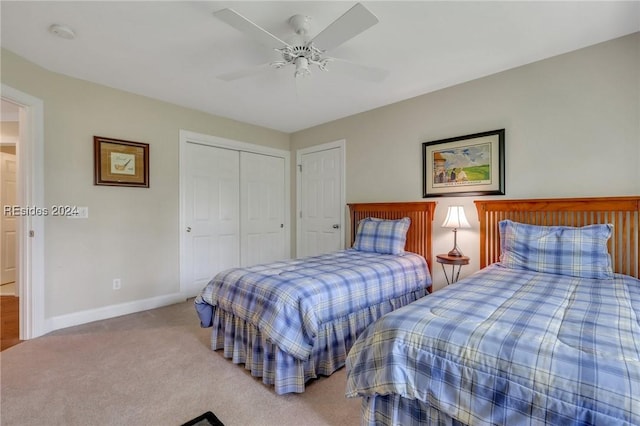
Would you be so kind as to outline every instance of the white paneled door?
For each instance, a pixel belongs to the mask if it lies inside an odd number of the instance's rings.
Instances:
[[[195,143],[186,143],[186,163],[184,211],[186,228],[182,231],[186,234],[184,246],[183,261],[185,284],[184,293],[188,296],[196,296],[216,273],[228,268],[240,266],[240,240],[239,183],[238,179],[240,167],[238,151],[208,146]]]
[[[16,280],[17,261],[17,225],[16,218],[12,215],[3,213],[0,217],[0,279],[2,284],[13,282]],[[16,155],[5,153],[0,153],[0,205],[5,206],[11,206],[16,205]]]
[[[285,238],[285,201],[284,197],[285,175],[284,158],[247,152],[240,152],[240,200],[242,218],[241,223],[241,265],[245,266],[285,259],[289,257],[288,249]]]
[[[300,234],[298,240],[298,257],[311,256],[343,249],[344,231],[343,161],[344,149],[342,145],[336,146],[332,145],[327,149],[299,153],[299,195],[300,199],[299,206]]]

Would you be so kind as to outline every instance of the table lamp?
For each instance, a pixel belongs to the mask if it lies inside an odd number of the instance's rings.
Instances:
[[[457,229],[462,228],[469,228],[471,227],[465,216],[464,210],[463,206],[449,206],[448,209],[446,218],[442,226],[444,228],[453,228],[454,238],[454,246],[452,250],[448,253],[449,256],[458,257],[464,256],[457,246]]]

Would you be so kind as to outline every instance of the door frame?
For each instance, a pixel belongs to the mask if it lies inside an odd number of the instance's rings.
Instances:
[[[45,242],[45,221],[43,216],[27,216],[18,217],[17,223],[18,235],[18,259],[17,284],[20,301],[20,340],[26,340],[41,336],[47,332],[44,315],[45,307],[44,274]],[[20,138],[16,147],[17,165],[17,182],[16,201],[19,206],[28,206],[45,207],[44,202],[44,106],[42,100],[6,85],[1,85],[1,97],[20,106],[19,126]]]
[[[301,237],[301,225],[302,198],[301,175],[301,161],[302,155],[334,149],[338,148],[340,150],[342,166],[340,188],[341,193],[340,200],[341,209],[340,222],[340,228],[342,247],[345,247],[345,241],[346,205],[346,139],[339,140],[297,150],[296,153],[296,257],[300,257],[299,248],[302,244]]]
[[[187,225],[185,207],[186,203],[187,167],[186,161],[187,157],[186,152],[187,143],[195,143],[213,147],[223,148],[284,158],[285,178],[284,199],[285,203],[284,210],[285,238],[285,251],[291,253],[291,219],[290,158],[290,152],[285,150],[214,136],[181,129],[179,133],[180,142],[179,151],[179,229],[179,262],[180,292],[185,294],[186,282],[186,271],[184,255],[186,244],[186,237],[185,230]]]

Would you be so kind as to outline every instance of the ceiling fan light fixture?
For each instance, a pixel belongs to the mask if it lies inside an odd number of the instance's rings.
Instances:
[[[296,69],[294,75],[297,79],[297,77],[302,77],[309,76],[311,73],[309,69],[309,61],[304,57],[298,57],[295,62]]]

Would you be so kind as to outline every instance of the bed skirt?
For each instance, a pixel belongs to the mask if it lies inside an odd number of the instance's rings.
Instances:
[[[306,382],[321,375],[328,376],[338,369],[344,366],[347,354],[356,339],[367,326],[383,315],[421,298],[427,294],[425,289],[420,289],[353,313],[332,322],[323,324],[319,327],[311,355],[307,360],[300,360],[285,352],[265,337],[257,327],[229,313],[213,307],[213,326],[211,344],[213,350],[223,349],[223,355],[236,364],[244,364],[254,377],[261,377],[264,384],[273,385],[277,394],[304,392]]]
[[[416,426],[464,426],[464,424],[456,420],[425,402],[419,400],[404,398],[397,394],[392,394],[388,395],[378,395],[362,397],[362,425],[372,426],[391,425]]]

